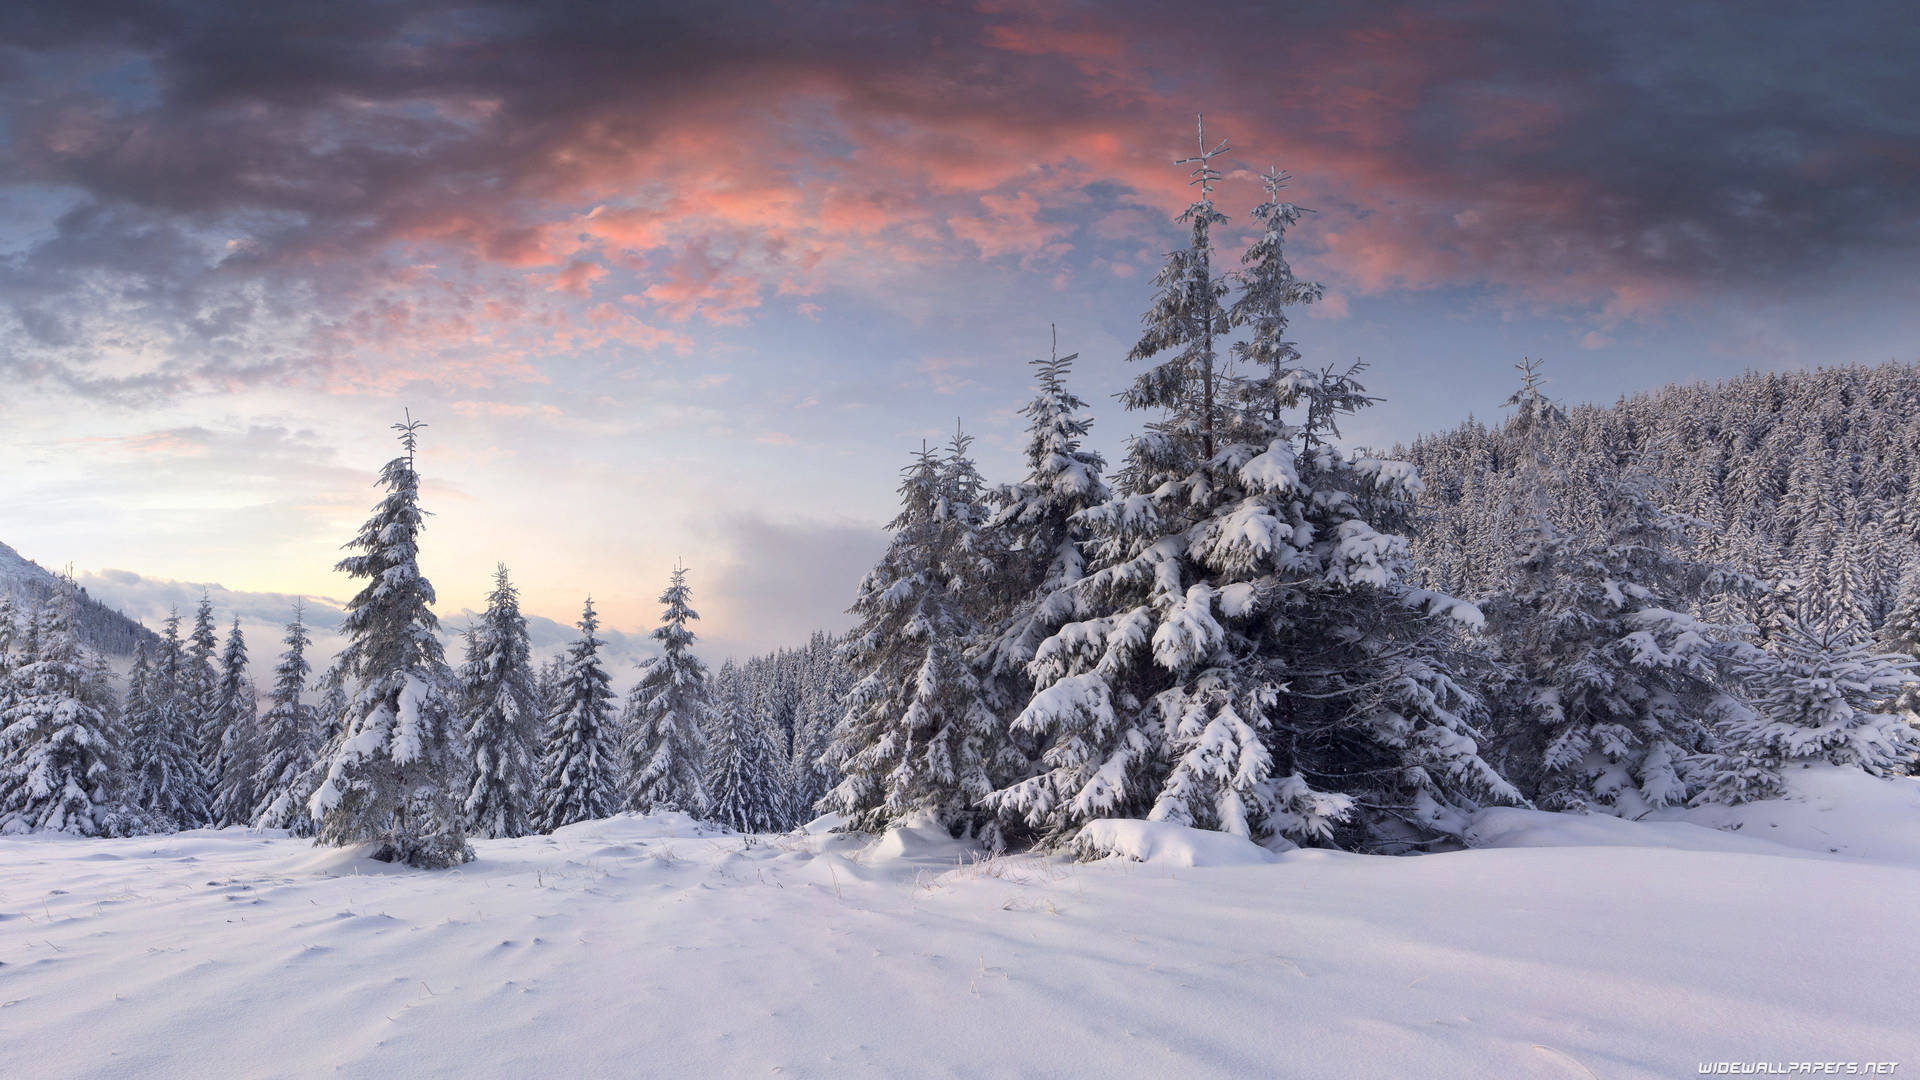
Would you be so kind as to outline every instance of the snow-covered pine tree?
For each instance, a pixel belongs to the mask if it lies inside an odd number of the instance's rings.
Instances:
[[[504,564],[498,566],[486,610],[472,637],[471,653],[461,672],[463,713],[473,779],[465,804],[468,827],[478,835],[495,838],[523,836],[532,831],[539,811],[537,761],[541,731],[540,704],[532,670],[527,625],[518,605],[518,594]]]
[[[755,720],[741,673],[729,659],[714,678],[715,707],[712,739],[707,747],[706,788],[709,798],[707,818],[740,833],[770,832],[778,828],[784,814],[778,757],[763,727]]]
[[[356,699],[351,686],[352,679],[345,656],[336,656],[317,683],[319,700],[311,709],[319,751],[308,768],[295,779],[269,809],[273,811],[256,823],[261,827],[283,827],[300,836],[313,836],[319,829],[311,814],[311,799],[326,780],[333,759],[345,736],[349,715]]]
[[[1168,254],[1153,282],[1154,292],[1142,337],[1129,353],[1128,360],[1140,363],[1170,353],[1138,378],[1120,397],[1128,410],[1159,410],[1164,416],[1146,439],[1159,444],[1192,444],[1202,463],[1212,460],[1225,416],[1215,339],[1228,331],[1228,316],[1221,303],[1231,288],[1225,276],[1214,273],[1212,228],[1229,220],[1215,208],[1211,193],[1222,175],[1210,162],[1229,150],[1226,139],[1208,150],[1202,115],[1197,124],[1199,155],[1175,162],[1194,165],[1190,186],[1200,187],[1200,196],[1176,220],[1190,227],[1188,246]],[[1163,479],[1169,479],[1167,463],[1154,453],[1130,454],[1125,482],[1138,491],[1152,490]]]
[[[1892,705],[1916,683],[1913,660],[1872,651],[1865,641],[1833,625],[1829,609],[1817,617],[1798,619],[1764,649],[1745,649],[1733,665],[1753,708],[1736,712],[1721,727],[1722,752],[1716,755],[1714,776],[1695,801],[1733,803],[1778,797],[1786,793],[1782,770],[1790,765],[1820,762],[1857,767],[1873,775],[1898,775],[1910,770],[1920,749],[1920,734]]]
[[[324,749],[322,728],[315,711],[301,700],[312,668],[305,654],[312,641],[304,621],[304,608],[296,603],[292,621],[285,627],[284,650],[276,666],[269,707],[260,723],[258,763],[254,775],[255,802],[250,819],[256,827],[286,829],[295,835],[312,835],[313,824],[305,803],[311,791],[301,791],[302,779],[312,769]]]
[[[180,633],[181,619],[176,609],[165,620],[159,648],[144,696],[144,704],[136,711],[130,700],[127,715],[131,748],[129,797],[134,804],[148,814],[157,828],[196,829],[211,821],[210,785],[202,768],[185,685],[189,668]]]
[[[1478,705],[1442,662],[1445,620],[1479,621],[1471,605],[1411,586],[1403,528],[1420,481],[1411,465],[1334,450],[1338,419],[1371,402],[1355,375],[1294,367],[1282,307],[1311,291],[1298,283],[1281,289],[1280,235],[1294,215],[1276,207],[1264,214],[1266,247],[1253,260],[1235,316],[1253,335],[1244,352],[1271,365],[1262,378],[1221,387],[1205,327],[1218,327],[1219,286],[1198,271],[1202,259],[1176,252],[1163,272],[1135,360],[1174,354],[1141,374],[1124,401],[1160,415],[1130,446],[1117,498],[1082,514],[1094,533],[1094,565],[1075,587],[1087,612],[1042,643],[1030,668],[1038,690],[1014,726],[1044,744],[1041,773],[995,792],[990,804],[1059,842],[1094,817],[1141,816],[1262,838],[1275,833],[1299,842],[1392,843],[1463,827],[1463,811],[1488,800],[1515,801],[1519,795],[1480,757],[1469,720]],[[1219,222],[1209,192],[1219,175],[1203,160],[1194,178],[1203,191],[1181,220],[1195,223],[1193,248],[1206,239],[1197,222]]]
[[[125,802],[127,776],[121,750],[125,737],[110,687],[96,675],[94,659],[76,637],[74,587],[67,581],[47,606],[33,658],[10,672],[11,700],[0,720],[0,835],[43,830],[83,836],[121,835],[139,828],[141,816]]]
[[[944,457],[926,448],[906,470],[900,487],[901,511],[889,525],[892,536],[887,552],[863,581],[851,610],[858,620],[839,654],[855,679],[827,756],[843,777],[820,804],[845,815],[853,828],[877,832],[915,815],[928,814],[955,832],[995,824],[980,803],[998,784],[1019,777],[1028,763],[1011,742],[1004,722],[984,701],[981,685],[963,652],[979,632],[978,619],[998,568],[982,536],[978,477],[965,435],[958,434]],[[988,830],[988,842],[1001,843],[997,830]]]
[[[662,655],[648,662],[627,700],[623,718],[624,738],[621,755],[625,774],[625,808],[638,812],[671,809],[698,815],[706,812],[708,797],[703,781],[705,750],[702,733],[711,725],[714,705],[705,665],[691,650],[696,638],[689,625],[700,617],[691,607],[686,568],[676,565],[668,587],[660,598],[664,611],[662,623],[650,636],[662,646]]]
[[[1324,286],[1297,278],[1285,256],[1285,236],[1306,211],[1281,197],[1291,178],[1275,166],[1261,177],[1266,198],[1251,211],[1263,232],[1245,251],[1238,277],[1239,293],[1226,315],[1226,325],[1249,329],[1249,336],[1230,350],[1244,370],[1233,386],[1242,414],[1258,417],[1261,422],[1249,435],[1256,441],[1285,426],[1287,403],[1302,401],[1312,408],[1349,411],[1366,405],[1365,399],[1342,401],[1324,393],[1302,397],[1293,383],[1304,376],[1299,349],[1287,336],[1293,308],[1318,301],[1324,296]],[[1306,417],[1302,433],[1330,431],[1337,419],[1331,413]]]
[[[1076,354],[1059,357],[1056,343],[1048,358],[1034,361],[1040,390],[1023,411],[1029,419],[1026,480],[998,487],[991,494],[992,512],[986,526],[997,534],[1002,573],[992,588],[1000,602],[992,616],[991,632],[974,658],[982,672],[983,692],[991,708],[1011,719],[1032,695],[1027,669],[1040,643],[1066,622],[1080,615],[1078,596],[1070,587],[1085,574],[1088,533],[1078,514],[1109,499],[1111,494],[1104,480],[1105,461],[1098,452],[1084,445],[1092,423],[1084,402],[1066,384]]]
[[[15,654],[20,640],[19,612],[10,594],[0,592],[0,709],[4,709],[7,703],[6,695],[8,691],[7,676],[15,664]]]
[[[547,722],[541,768],[542,826],[547,832],[577,822],[607,817],[619,809],[618,733],[614,727],[614,692],[598,651],[604,643],[596,637],[599,621],[588,597],[578,626],[582,634],[567,650],[562,676],[555,690],[557,703]]]
[[[185,663],[179,680],[182,708],[189,721],[202,771],[209,786],[209,804],[211,808],[212,789],[219,781],[222,732],[218,723],[219,695],[218,644],[211,601],[205,590],[196,609],[193,627],[187,639]]]
[[[1695,767],[1711,741],[1709,725],[1734,706],[1717,687],[1725,631],[1687,613],[1685,599],[1702,568],[1686,557],[1686,523],[1658,506],[1658,457],[1652,455],[1619,477],[1597,479],[1601,518],[1589,528],[1538,536],[1512,592],[1495,610],[1518,612],[1503,629],[1501,661],[1516,671],[1502,695],[1504,762],[1525,791],[1544,806],[1556,809],[1604,808],[1627,814],[1687,801],[1704,778]]]
[[[425,868],[462,864],[473,856],[464,834],[460,799],[465,789],[465,760],[452,699],[456,681],[445,660],[432,607],[435,592],[418,567],[418,538],[425,520],[418,501],[419,478],[415,465],[418,431],[425,425],[408,417],[394,426],[405,452],[384,466],[379,480],[388,492],[348,548],[359,550],[339,563],[337,568],[368,583],[348,604],[343,629],[349,640],[341,656],[358,685],[342,737],[332,750],[325,777],[308,804],[322,843],[374,845],[374,857]]]
[[[251,824],[259,795],[254,776],[260,766],[257,694],[249,674],[247,650],[239,620],[235,616],[223,650],[215,703],[214,724],[220,733],[219,778],[215,786],[213,810],[217,825]]]
[[[817,814],[817,804],[841,779],[828,753],[834,730],[844,712],[851,681],[849,671],[838,658],[839,644],[833,637],[817,630],[811,637],[805,653],[805,667],[794,719],[794,742],[791,759],[792,799],[790,818],[797,823],[809,820]]]

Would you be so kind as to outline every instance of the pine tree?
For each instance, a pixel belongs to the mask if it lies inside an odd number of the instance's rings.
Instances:
[[[1262,377],[1219,384],[1206,335],[1221,292],[1192,256],[1169,259],[1135,361],[1179,351],[1141,374],[1123,400],[1161,415],[1131,444],[1116,498],[1081,515],[1094,534],[1094,565],[1075,588],[1086,613],[1041,644],[1030,667],[1038,690],[1013,726],[1042,745],[1041,773],[996,791],[990,805],[1059,843],[1092,818],[1133,815],[1260,838],[1276,834],[1301,842],[1392,844],[1464,828],[1464,812],[1486,801],[1516,801],[1519,795],[1480,757],[1471,722],[1479,705],[1443,662],[1448,621],[1478,622],[1471,605],[1412,586],[1404,528],[1421,482],[1407,463],[1334,451],[1339,419],[1372,402],[1351,371],[1294,368],[1283,306],[1318,292],[1283,273],[1279,236],[1294,215],[1274,204],[1235,311],[1251,337],[1241,354],[1269,365]],[[1191,250],[1202,247],[1201,220],[1219,222],[1207,192],[1215,173],[1203,160],[1196,176],[1203,194],[1184,219],[1196,223]]]
[[[793,804],[789,817],[800,823],[815,817],[818,803],[841,779],[829,753],[833,731],[844,712],[851,682],[848,670],[838,657],[839,644],[832,636],[816,631],[807,645],[805,669],[795,713],[791,767]]]
[[[1211,166],[1212,159],[1230,149],[1225,139],[1209,151],[1202,116],[1197,124],[1199,155],[1178,160],[1175,164],[1194,164],[1190,186],[1198,185],[1201,195],[1176,220],[1190,227],[1188,246],[1170,253],[1153,282],[1155,289],[1142,337],[1129,353],[1128,360],[1138,363],[1171,353],[1141,376],[1121,396],[1129,410],[1159,410],[1164,417],[1143,440],[1148,444],[1129,459],[1128,483],[1137,490],[1152,490],[1161,480],[1174,478],[1180,471],[1177,462],[1164,459],[1154,444],[1191,445],[1202,462],[1211,461],[1224,420],[1215,339],[1228,329],[1228,317],[1221,303],[1230,290],[1228,280],[1213,271],[1212,228],[1229,220],[1213,206],[1212,191],[1222,174]]]
[[[1006,599],[991,616],[992,631],[976,659],[983,672],[983,691],[991,707],[1009,717],[1016,714],[1032,694],[1026,670],[1040,643],[1063,624],[1081,614],[1076,593],[1070,588],[1085,575],[1087,532],[1079,517],[1082,511],[1107,501],[1111,494],[1103,478],[1105,462],[1101,454],[1083,445],[1091,427],[1084,402],[1065,383],[1077,354],[1060,357],[1055,346],[1048,358],[1035,361],[1040,391],[1023,411],[1029,418],[1026,480],[999,488],[991,494],[994,509],[986,527],[997,533],[1004,556],[993,593]]]
[[[177,611],[171,611],[163,626],[160,648],[146,687],[143,704],[136,710],[130,700],[127,715],[132,749],[130,799],[162,828],[185,829],[199,828],[211,821],[210,786],[200,761],[186,685],[190,670],[180,635],[181,619]]]
[[[41,830],[84,836],[121,835],[139,828],[139,815],[125,803],[126,777],[121,749],[124,739],[110,687],[99,678],[94,659],[76,638],[74,589],[69,581],[47,607],[32,659],[10,672],[10,703],[0,718],[0,835]]]
[[[220,751],[224,733],[218,721],[219,699],[218,645],[210,597],[204,592],[196,610],[193,628],[188,638],[185,665],[180,678],[181,704],[190,725],[202,771],[210,788],[220,780]]]
[[[603,643],[596,635],[599,623],[589,597],[578,625],[582,635],[567,650],[562,675],[556,689],[556,704],[547,724],[541,768],[544,829],[550,831],[572,823],[608,817],[618,808],[618,762],[611,682],[598,653]]]
[[[258,796],[254,776],[260,765],[257,694],[248,672],[248,657],[243,634],[237,616],[232,624],[221,659],[220,676],[215,700],[214,723],[220,734],[219,767],[213,809],[217,825],[251,824]]]
[[[386,464],[380,479],[388,493],[348,547],[361,552],[343,559],[337,568],[368,583],[349,603],[343,626],[349,641],[341,657],[360,688],[348,712],[344,733],[309,804],[321,842],[342,845],[372,843],[375,858],[423,867],[447,867],[473,857],[464,835],[460,796],[464,788],[464,756],[451,698],[455,685],[437,633],[433,588],[418,568],[418,537],[425,520],[418,504],[417,431],[424,425],[409,418],[396,426],[405,453]]]
[[[963,652],[977,633],[981,598],[997,573],[993,553],[981,548],[977,476],[964,435],[957,435],[945,458],[925,449],[903,475],[901,513],[889,524],[893,534],[888,550],[862,584],[851,611],[860,620],[842,647],[841,657],[855,678],[828,754],[844,777],[821,804],[845,815],[854,828],[877,832],[915,815],[927,813],[955,831],[990,823],[980,805],[996,784],[1024,773],[1026,762],[1011,743],[1004,721],[990,709]]]
[[[783,814],[779,775],[779,760],[764,728],[755,722],[740,672],[729,660],[715,677],[717,704],[714,710],[714,736],[708,747],[706,787],[710,800],[707,816],[715,822],[740,833],[768,832],[778,828]]]
[[[1648,460],[1623,477],[1600,481],[1603,519],[1587,531],[1540,534],[1529,549],[1512,594],[1497,607],[1503,661],[1515,672],[1503,697],[1503,724],[1510,770],[1541,805],[1556,809],[1610,808],[1623,813],[1687,801],[1701,779],[1692,766],[1711,740],[1706,724],[1731,706],[1716,684],[1725,631],[1687,613],[1684,599],[1700,569],[1685,557],[1685,523],[1656,505],[1658,464]]]
[[[18,610],[11,596],[0,592],[0,709],[6,708],[7,676],[14,666],[16,659],[15,652],[19,645],[20,631]]]
[[[660,598],[665,610],[662,624],[650,636],[662,646],[663,654],[649,662],[627,700],[623,722],[625,732],[622,754],[626,779],[625,807],[632,811],[677,810],[696,815],[706,812],[708,797],[703,784],[705,753],[702,734],[712,723],[713,704],[705,665],[691,650],[696,638],[688,625],[699,618],[689,605],[690,594],[685,567],[676,566],[667,589]]]
[[[261,721],[258,761],[254,774],[255,801],[250,820],[258,827],[286,829],[295,835],[312,835],[313,825],[304,797],[312,793],[301,789],[301,782],[319,759],[324,746],[321,722],[313,709],[301,701],[312,668],[305,655],[312,641],[304,621],[304,609],[296,604],[293,619],[285,628],[285,649],[275,669],[275,680],[268,709]]]
[[[336,656],[318,682],[319,702],[311,709],[316,744],[320,749],[310,765],[289,784],[283,795],[275,799],[257,826],[285,828],[297,836],[313,836],[319,830],[311,811],[312,798],[326,781],[333,760],[344,741],[349,715],[357,698],[351,687],[352,678],[345,656]]]
[[[474,780],[465,803],[468,827],[478,835],[497,838],[522,836],[532,831],[538,806],[537,748],[541,733],[540,704],[531,665],[527,625],[518,605],[518,590],[511,584],[505,565],[499,565],[485,613],[471,640],[471,653],[461,672],[463,715]]]
[[[1920,750],[1920,734],[1890,706],[1915,685],[1912,660],[1873,652],[1862,640],[1833,627],[1824,619],[1802,619],[1768,645],[1768,650],[1747,649],[1736,662],[1736,670],[1754,707],[1735,714],[1722,728],[1723,750],[1716,760],[1716,775],[1696,801],[1734,803],[1778,797],[1786,793],[1782,770],[1792,764],[1824,763],[1857,767],[1875,776],[1908,772]]]
[[[1260,373],[1242,378],[1234,384],[1241,411],[1260,418],[1261,422],[1250,434],[1256,439],[1285,425],[1285,403],[1300,399],[1293,382],[1304,375],[1298,346],[1287,338],[1292,308],[1321,300],[1324,286],[1297,278],[1285,257],[1285,236],[1306,211],[1280,197],[1291,178],[1276,167],[1261,176],[1266,198],[1251,211],[1263,232],[1243,254],[1239,294],[1225,316],[1228,326],[1250,328],[1250,337],[1234,346],[1231,353],[1246,370]],[[1323,394],[1307,396],[1304,401],[1322,408],[1359,407],[1359,402],[1344,403]],[[1333,415],[1307,417],[1306,431],[1319,431],[1333,424]]]

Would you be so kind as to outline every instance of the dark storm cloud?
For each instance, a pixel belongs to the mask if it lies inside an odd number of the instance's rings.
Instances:
[[[1207,108],[1256,170],[1277,157],[1320,211],[1324,264],[1360,289],[1487,282],[1545,302],[1635,314],[1686,290],[1795,287],[1841,259],[1910,259],[1920,216],[1919,21],[1905,4],[1225,5],[763,5],[145,4],[21,3],[0,12],[1,182],[56,196],[15,205],[0,281],[13,322],[0,373],[121,397],[215,388],[327,365],[376,341],[424,352],[472,333],[474,307],[492,298],[496,321],[534,310],[529,294],[585,296],[608,264],[649,275],[638,301],[658,319],[741,319],[772,289],[798,289],[856,251],[869,262],[952,252],[1057,259],[1074,250],[1075,207],[1131,200],[1162,210],[1184,197],[1169,158],[1193,109]],[[134,371],[92,370],[94,352],[129,338],[170,358]],[[429,247],[453,295],[427,295],[406,246]],[[1038,215],[1054,215],[1046,244],[1021,247]],[[19,207],[45,205],[46,221],[22,221]]]

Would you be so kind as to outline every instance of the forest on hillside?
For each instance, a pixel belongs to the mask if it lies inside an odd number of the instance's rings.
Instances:
[[[1539,451],[1570,480],[1555,496],[1559,514],[1568,522],[1595,519],[1602,479],[1641,461],[1663,480],[1656,494],[1663,507],[1688,519],[1692,557],[1780,585],[1857,633],[1876,635],[1920,580],[1920,366],[1893,363],[1751,374],[1720,382],[1672,385],[1603,407],[1586,405],[1566,409],[1565,422],[1539,438]],[[1418,466],[1425,483],[1420,528],[1413,533],[1415,557],[1437,587],[1471,598],[1501,589],[1505,553],[1525,526],[1521,463],[1530,449],[1514,418],[1491,424],[1475,420],[1417,440],[1400,452]],[[1710,603],[1718,593],[1732,593],[1719,612],[1762,625],[1771,615],[1769,604],[1753,591],[1702,581],[1694,599]]]
[[[336,567],[360,585],[343,624],[348,646],[316,680],[300,611],[292,611],[263,711],[237,621],[221,641],[209,603],[140,650],[124,697],[76,634],[80,607],[73,589],[18,614],[0,596],[0,830],[109,834],[236,824],[277,828],[426,868],[471,859],[468,837],[516,837],[624,812],[682,811],[748,834],[788,828],[818,814],[849,831],[935,826],[986,846],[1099,853],[1115,818],[1225,833],[1261,844],[1404,853],[1460,846],[1472,813],[1503,805],[1637,817],[1657,807],[1738,803],[1780,795],[1787,768],[1818,762],[1885,776],[1915,768],[1920,596],[1912,586],[1915,372],[1909,368],[1846,369],[1670,389],[1605,409],[1560,407],[1529,361],[1498,430],[1472,423],[1392,456],[1345,444],[1341,423],[1378,400],[1363,367],[1311,366],[1288,337],[1290,318],[1324,291],[1292,270],[1284,246],[1304,212],[1286,199],[1287,175],[1267,171],[1245,250],[1217,251],[1219,147],[1201,143],[1182,239],[1153,281],[1121,406],[1136,417],[1123,459],[1111,465],[1086,443],[1094,412],[1072,387],[1076,354],[1036,356],[1023,476],[996,481],[981,475],[966,434],[908,457],[887,550],[850,599],[855,625],[844,637],[713,671],[699,654],[691,571],[677,566],[662,595],[655,656],[623,695],[613,687],[591,598],[562,657],[535,659],[508,568],[499,567],[485,613],[450,657],[418,555],[428,536],[415,453],[427,425],[409,415],[394,426],[402,450],[379,474],[384,494]]]

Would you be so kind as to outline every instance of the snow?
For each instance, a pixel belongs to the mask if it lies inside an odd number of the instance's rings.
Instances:
[[[1276,861],[1278,856],[1248,839],[1220,832],[1201,830],[1168,822],[1110,818],[1089,821],[1076,839],[1077,850],[1083,855],[1095,857],[1106,856],[1141,862],[1186,867],[1251,865]]]
[[[1791,798],[1730,809],[1661,811],[1648,821],[1494,809],[1475,817],[1476,849],[1403,858],[1302,850],[1274,854],[1241,840],[1160,823],[1096,821],[1089,831],[1114,859],[990,857],[921,822],[878,839],[808,830],[748,840],[674,814],[622,815],[524,839],[475,841],[478,860],[455,871],[414,872],[280,835],[235,829],[117,840],[0,837],[0,1076],[126,1076],[1079,1075],[1672,1078],[1715,1060],[1920,1061],[1920,1031],[1912,1024],[1911,914],[1920,903],[1920,784],[1815,768],[1791,772]]]

